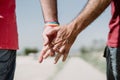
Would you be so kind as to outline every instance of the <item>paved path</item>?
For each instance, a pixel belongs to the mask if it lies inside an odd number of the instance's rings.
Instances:
[[[54,80],[106,80],[106,78],[104,74],[103,74],[92,66],[81,59],[79,58],[71,58],[63,70],[60,72],[59,73],[55,78]]]
[[[45,61],[41,64],[38,63],[37,60],[33,59],[33,57],[18,57],[17,60],[17,66],[15,76],[15,80],[106,80],[105,77],[105,75],[100,72],[90,65],[81,59],[79,58],[72,58],[67,62],[62,70],[56,74],[56,71],[58,67],[58,65],[53,64],[53,59],[50,58]]]

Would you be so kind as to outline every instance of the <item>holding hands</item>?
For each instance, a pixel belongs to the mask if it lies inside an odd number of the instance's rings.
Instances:
[[[40,60],[39,58],[40,63],[45,59],[50,56],[52,56],[56,55],[55,58],[55,59],[54,63],[56,64],[60,58],[60,57],[64,57],[62,59],[62,61],[65,61],[68,55],[69,51],[77,36],[76,34],[75,36],[75,32],[71,27],[70,29],[71,25],[65,25],[63,26],[55,26],[57,27],[53,26],[55,27],[51,26],[46,26],[43,32],[44,45],[42,50],[41,51]]]

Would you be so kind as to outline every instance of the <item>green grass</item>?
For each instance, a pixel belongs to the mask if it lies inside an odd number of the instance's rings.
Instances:
[[[102,52],[100,53],[101,52],[97,52],[95,53],[89,53],[81,54],[81,56],[80,57],[92,65],[99,70],[104,73],[106,72],[106,62],[104,57],[102,57]]]

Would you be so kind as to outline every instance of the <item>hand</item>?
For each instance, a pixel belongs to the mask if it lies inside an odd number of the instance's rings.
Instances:
[[[68,55],[69,51],[75,40],[77,36],[76,32],[71,28],[70,27],[72,26],[68,25],[65,25],[67,26],[60,26],[60,28],[57,33],[55,40],[53,42],[55,45],[54,44],[53,49],[56,53],[57,51],[57,54],[55,58],[55,62],[54,63],[56,64],[62,55],[63,57],[62,61],[65,61]]]
[[[45,47],[46,45],[51,43],[56,36],[57,32],[59,29],[59,27],[56,27],[46,26],[43,32],[43,38]]]
[[[44,60],[42,59],[45,59],[49,56],[54,56],[55,54],[55,53],[52,48],[53,44],[52,46],[51,43],[54,39],[56,37],[57,31],[60,29],[58,27],[54,27],[48,26],[44,29],[43,34],[43,39],[44,41],[43,45],[44,43],[43,47],[42,51],[41,49],[39,61],[40,63]]]

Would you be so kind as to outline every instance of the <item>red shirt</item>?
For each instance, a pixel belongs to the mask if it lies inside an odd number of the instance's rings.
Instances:
[[[15,0],[0,0],[0,49],[10,49],[14,50],[18,49],[18,38],[17,27],[16,22],[15,7],[16,7],[15,4]]]
[[[111,47],[120,47],[120,0],[112,0],[111,4],[112,8],[112,18],[109,25],[110,31],[109,33],[107,45]]]

